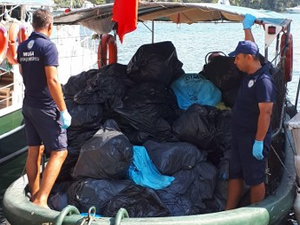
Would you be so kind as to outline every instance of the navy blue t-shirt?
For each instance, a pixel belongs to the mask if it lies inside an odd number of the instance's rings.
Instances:
[[[275,102],[276,92],[276,88],[274,84],[273,78],[269,75],[268,70],[268,63],[253,74],[245,76],[241,83],[237,97],[232,112],[232,121],[233,129],[243,132],[252,133],[257,133],[257,125],[259,113],[259,108],[258,103],[269,102]]]
[[[18,50],[18,61],[22,68],[23,79],[25,86],[25,97],[23,103],[25,105],[38,108],[48,108],[57,107],[50,93],[47,85],[47,81],[45,71],[45,66],[58,66],[58,52],[56,47],[54,43],[45,35],[37,32],[33,32],[28,39],[19,45]]]

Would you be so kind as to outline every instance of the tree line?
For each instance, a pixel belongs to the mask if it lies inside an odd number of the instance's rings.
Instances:
[[[230,0],[231,5],[233,5],[247,7],[258,9],[263,9],[276,11],[280,12],[285,11],[285,8],[300,5],[300,0]],[[82,7],[82,6],[86,0],[54,0],[54,1],[58,7],[70,7],[71,3],[73,8],[77,8]],[[173,2],[194,2],[215,3],[219,0],[166,0],[164,1]],[[102,4],[115,2],[112,0],[88,0],[92,3],[97,5]],[[161,0],[159,1],[163,1],[165,0]]]

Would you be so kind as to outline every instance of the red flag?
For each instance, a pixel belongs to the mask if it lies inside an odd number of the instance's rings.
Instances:
[[[116,22],[117,22],[117,33],[120,39],[121,43],[123,42],[123,38],[125,34],[131,32],[136,29],[137,25],[137,18],[138,4],[138,0],[115,0],[114,3],[112,20]]]

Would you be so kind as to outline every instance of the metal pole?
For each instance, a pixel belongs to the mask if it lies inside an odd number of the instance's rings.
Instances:
[[[300,87],[299,88],[300,82],[300,78],[299,78],[297,90],[295,102],[295,109],[297,112],[297,107],[299,95],[299,91]],[[289,26],[287,28],[287,34],[289,34],[291,29],[291,24],[289,24]],[[285,42],[285,46],[289,45],[288,44],[288,38],[286,38]]]
[[[297,107],[299,95],[300,87],[300,77],[299,77],[297,90],[296,94],[295,105],[295,109],[297,112]]]
[[[152,21],[152,43],[154,43],[154,21]]]
[[[21,21],[25,21],[26,17],[26,10],[24,5],[20,5],[20,19]]]

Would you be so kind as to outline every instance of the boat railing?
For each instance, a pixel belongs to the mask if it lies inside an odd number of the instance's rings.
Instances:
[[[12,83],[7,85],[6,85],[2,87],[0,87],[0,108],[2,108],[3,107],[2,105],[4,105],[5,108],[6,106],[7,107],[11,104],[12,98],[12,91],[11,91],[13,87],[14,84]]]
[[[84,71],[91,69],[96,68],[97,62],[97,56],[98,40],[94,38],[92,31],[87,31],[83,28],[78,25],[66,26],[57,26],[51,39],[56,45],[59,53],[59,64],[58,71],[59,79],[62,84],[66,83],[69,77],[73,75],[76,75]]]
[[[1,80],[1,76],[5,75],[9,72],[6,71],[2,71],[4,72],[0,72],[0,78]]]
[[[93,55],[93,56],[97,53],[98,43],[90,36],[81,36],[82,39],[79,42],[79,46],[81,47],[82,51],[78,51],[78,45],[77,43],[73,45],[72,46],[71,51],[71,55],[65,57],[68,57],[72,59],[79,58],[83,61],[82,62],[86,61],[85,58],[87,56]],[[83,69],[90,68],[94,67],[97,63],[97,59],[95,57],[95,60],[86,62]]]
[[[12,81],[14,82],[1,86],[0,87],[0,109],[3,109],[11,106],[16,105],[22,102],[24,94],[24,89],[22,81]]]

